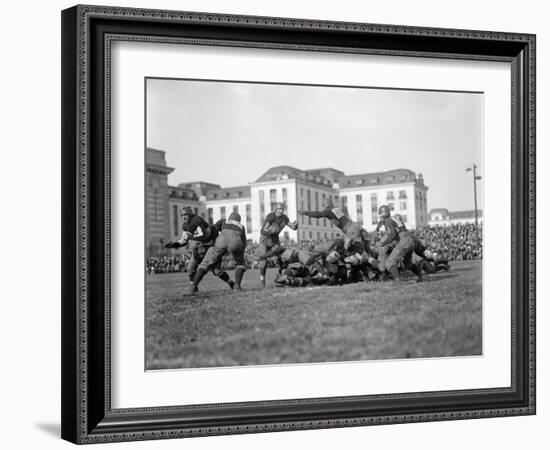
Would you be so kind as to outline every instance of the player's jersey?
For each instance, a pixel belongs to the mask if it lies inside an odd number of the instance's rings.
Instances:
[[[425,253],[426,249],[426,248],[421,241],[417,237],[413,236],[414,246],[414,253],[419,256],[419,257],[424,259],[428,259],[428,258]]]
[[[302,213],[305,215],[314,218],[326,218],[330,220],[334,225],[344,231],[344,228],[350,221],[349,217],[346,214],[339,206],[333,206],[320,211],[307,211]]]
[[[272,212],[267,215],[265,219],[264,224],[261,229],[261,235],[266,236],[277,236],[282,230],[289,222],[289,219],[284,213],[279,216]],[[276,225],[276,231],[272,230],[270,225]],[[270,229],[266,231],[265,227]]]
[[[387,217],[382,220],[383,225],[388,233],[386,237],[380,244],[381,246],[385,246],[390,244],[395,241],[399,241],[398,226],[396,222],[390,217]]]
[[[225,236],[239,236],[243,244],[246,245],[246,231],[244,225],[239,222],[231,220],[221,219],[216,223],[216,227],[219,231],[220,235]]]
[[[191,234],[190,240],[198,241],[202,243],[206,243],[215,240],[218,234],[216,227],[211,227],[202,217],[195,215],[187,222],[182,225],[182,230]]]

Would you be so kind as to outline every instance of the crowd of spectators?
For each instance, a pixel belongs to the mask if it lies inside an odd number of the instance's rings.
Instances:
[[[461,224],[425,226],[415,230],[415,235],[423,242],[425,246],[438,253],[446,259],[458,261],[463,260],[481,259],[483,250],[482,239],[482,235],[483,229],[481,224],[477,225],[469,223],[467,224]]]
[[[190,258],[186,252],[185,254],[178,254],[171,256],[155,257],[151,257],[147,260],[146,265],[146,270],[148,274],[166,273],[179,272],[185,272],[187,269],[187,265]]]
[[[482,225],[468,224],[425,226],[414,230],[415,236],[421,240],[427,248],[437,253],[443,258],[456,261],[478,259],[482,259]],[[147,273],[151,274],[158,273],[185,272],[191,255],[190,251],[172,256],[152,257],[148,259],[146,265]],[[320,250],[328,248],[332,241],[322,239],[318,240],[302,241],[299,244],[291,240],[285,240],[281,243],[284,247],[302,250]],[[258,243],[248,242],[245,251],[245,260],[248,268],[256,268]],[[227,254],[222,261],[222,268],[228,270],[232,269],[234,265],[233,258]]]

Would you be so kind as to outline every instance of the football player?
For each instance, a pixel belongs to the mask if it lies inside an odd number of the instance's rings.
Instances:
[[[280,255],[285,249],[281,246],[279,236],[280,232],[287,226],[293,230],[297,230],[298,226],[296,221],[291,221],[284,213],[284,205],[281,203],[277,203],[274,211],[268,214],[265,219],[260,232],[260,242],[257,250],[257,254],[259,261],[258,266],[260,273],[260,282],[262,287],[265,287],[265,278],[267,267],[267,259],[276,255],[280,270],[282,270],[281,264]]]
[[[424,259],[418,261],[417,264],[420,270],[431,274],[442,270],[449,271],[450,267],[448,260],[441,257],[435,252],[428,249],[424,249]]]
[[[191,257],[188,263],[187,270],[191,282],[193,282],[199,265],[205,256],[209,248],[213,246],[215,241],[218,236],[218,229],[214,226],[209,225],[202,217],[194,214],[191,207],[185,207],[182,211],[183,224],[182,225],[182,237],[177,241],[166,244],[165,247],[170,248],[177,248],[187,245],[189,241],[195,243],[191,253]],[[217,274],[221,279],[232,287],[232,282],[227,274],[220,270]]]
[[[320,285],[329,280],[329,278],[320,260],[324,257],[322,253],[314,253],[304,250],[286,249],[281,255],[281,261],[285,268],[279,276],[275,280],[276,286],[302,287],[312,284]]]
[[[401,280],[398,266],[401,261],[404,268],[410,270],[417,275],[417,281],[423,281],[421,274],[412,262],[412,256],[414,249],[414,241],[412,235],[407,229],[401,216],[396,214],[392,220],[390,213],[390,208],[386,205],[382,205],[379,209],[379,215],[388,234],[384,240],[380,243],[379,256],[378,260],[380,261],[379,270],[386,269],[395,281]],[[392,250],[387,254],[390,246]]]
[[[232,212],[227,220],[219,220],[216,225],[219,231],[219,235],[216,240],[214,246],[210,247],[199,266],[190,289],[190,293],[197,293],[198,286],[205,274],[210,270],[224,281],[229,284],[232,289],[241,289],[241,283],[245,270],[245,263],[244,252],[246,245],[246,233],[244,225],[241,222],[241,216],[236,212]],[[232,255],[236,264],[235,275],[235,282],[229,279],[227,273],[221,271],[220,266],[222,258],[227,252]],[[220,276],[220,273],[224,274],[227,278]]]
[[[326,197],[322,204],[324,209],[321,211],[307,211],[299,210],[298,213],[299,214],[314,218],[327,218],[337,227],[342,231],[346,237],[345,242],[346,250],[353,248],[360,258],[365,250],[365,245],[364,238],[366,234],[365,230],[358,224],[352,221],[339,206],[334,206],[331,197]]]

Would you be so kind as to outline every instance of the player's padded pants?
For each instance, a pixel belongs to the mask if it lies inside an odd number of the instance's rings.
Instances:
[[[199,245],[193,249],[191,258],[188,263],[187,270],[191,282],[193,282],[197,269],[203,260],[211,244],[207,245]]]
[[[237,286],[240,286],[245,270],[244,257],[244,249],[241,241],[234,241],[231,239],[221,237],[214,247],[209,248],[199,267],[205,271],[212,269],[215,275],[219,276],[224,273],[219,266],[219,263],[226,252],[229,251],[235,260],[236,266],[236,282]]]
[[[378,263],[376,267],[382,272],[384,272],[389,266],[387,262],[390,254],[393,249],[393,244],[389,244],[384,246],[380,246],[377,248],[378,254],[378,255],[377,259]]]
[[[390,254],[387,258],[385,265],[388,271],[392,273],[396,272],[397,266],[400,261],[404,261],[403,262],[404,267],[408,269],[412,264],[412,253],[414,249],[414,242],[412,238],[409,233],[400,233],[400,240],[396,244]]]
[[[260,260],[258,264],[258,268],[261,276],[265,276],[267,267],[267,259],[268,255],[278,256],[283,249],[278,241],[276,242],[270,238],[264,238],[260,240],[260,242],[257,251],[257,256]]]

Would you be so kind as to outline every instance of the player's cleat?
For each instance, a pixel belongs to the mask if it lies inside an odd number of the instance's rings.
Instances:
[[[450,269],[450,264],[446,263],[444,267],[445,267],[445,271],[447,271],[447,273]]]
[[[188,295],[193,295],[197,293],[198,291],[198,290],[197,286],[193,285],[191,285],[186,289],[185,293]]]
[[[427,281],[421,276],[419,276],[416,280],[417,283]]]
[[[230,279],[227,283],[231,289],[232,291],[235,287],[235,282],[231,280]]]
[[[242,289],[241,285],[237,284],[235,284],[234,289],[237,290],[242,290]]]
[[[260,284],[261,288],[266,288],[266,286],[265,279],[260,279]]]

